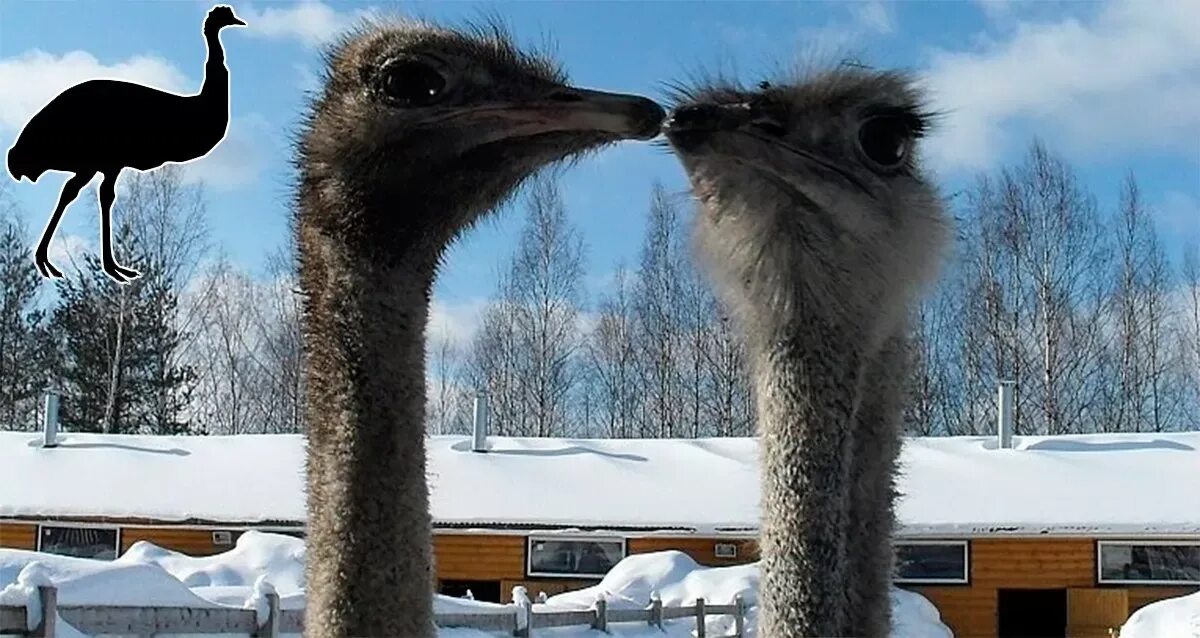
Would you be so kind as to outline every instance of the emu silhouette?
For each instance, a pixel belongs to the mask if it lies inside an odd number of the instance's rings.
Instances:
[[[843,67],[751,91],[733,84],[684,89],[664,131],[685,168],[699,206],[694,240],[707,269],[747,340],[761,434],[763,521],[761,536],[760,634],[766,638],[821,636],[885,636],[889,635],[894,480],[906,363],[907,317],[922,288],[935,277],[949,224],[939,195],[920,170],[915,148],[930,122],[915,82],[902,74]]]
[[[520,52],[500,29],[451,30],[417,22],[366,24],[331,49],[324,85],[310,109],[299,139],[296,227],[306,355],[307,475],[308,522],[306,632],[319,637],[376,636],[433,637],[431,532],[425,452],[425,330],[432,286],[443,252],[454,239],[509,197],[524,180],[546,165],[622,139],[655,137],[665,112],[649,99],[573,88],[550,60]]]
[[[57,203],[35,251],[35,264],[43,277],[62,277],[61,272],[50,263],[47,249],[66,208],[98,172],[103,178],[98,192],[101,210],[102,262],[106,275],[122,284],[138,277],[139,272],[119,265],[113,255],[111,224],[111,209],[116,197],[115,186],[120,172],[127,167],[143,172],[170,163],[182,163],[204,157],[226,136],[229,118],[229,75],[218,33],[224,27],[245,25],[228,6],[219,5],[210,10],[202,28],[208,51],[202,88],[197,95],[179,95],[123,81],[102,79],[86,81],[67,89],[54,98],[28,122],[6,157],[9,172],[18,182],[25,176],[35,183],[45,171],[55,170],[74,173],[64,184]]]

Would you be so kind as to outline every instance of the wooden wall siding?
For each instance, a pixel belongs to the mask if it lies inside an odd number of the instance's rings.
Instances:
[[[1090,539],[981,539],[971,541],[971,580],[973,586],[988,588],[1049,588],[1092,587],[1095,583],[1095,542]]]
[[[629,554],[645,553],[668,550],[678,550],[687,554],[702,565],[713,566],[744,564],[758,560],[756,541],[749,539],[732,539],[685,537],[647,537],[645,538],[632,538],[627,540],[627,550]],[[732,559],[715,557],[715,546],[718,542],[738,545],[737,557]]]
[[[525,586],[528,594],[532,600],[536,601],[539,592],[545,592],[547,596],[551,596],[568,591],[580,589],[598,584],[598,580],[577,581],[573,580],[547,579],[534,580],[506,579],[501,581],[501,602],[508,603],[512,601],[512,591],[515,586]]]
[[[212,540],[212,531],[223,531],[218,528],[206,529],[174,528],[170,527],[152,528],[139,528],[124,527],[121,529],[120,548],[122,554],[137,541],[147,541],[164,548],[194,556],[205,556],[229,551],[235,547],[239,531],[232,531],[232,542],[227,545],[213,545]]]
[[[1130,586],[1127,588],[1130,614],[1151,603],[1168,598],[1184,596],[1200,591],[1200,586],[1176,587],[1136,586]]]
[[[0,522],[0,547],[28,550],[36,550],[37,544],[37,526],[29,524],[9,523]]]
[[[996,590],[965,586],[924,586],[900,585],[900,587],[923,595],[938,609],[942,622],[948,626],[956,638],[989,638],[996,636],[997,624],[997,609]]]
[[[1067,590],[1067,617],[1068,621],[1066,634],[1068,638],[1108,638],[1112,630],[1118,630],[1129,616],[1128,592],[1124,589],[1116,588],[1072,588]]]
[[[506,536],[435,534],[434,539],[434,554],[436,578],[450,580],[499,580],[506,579],[519,580],[525,578],[525,562],[526,536]]]
[[[998,589],[1094,587],[1095,582],[1094,541],[1089,539],[977,539],[970,543],[970,585],[956,586],[903,586],[925,596],[937,607],[944,623],[949,626],[957,638],[995,638],[997,629],[997,593]]]

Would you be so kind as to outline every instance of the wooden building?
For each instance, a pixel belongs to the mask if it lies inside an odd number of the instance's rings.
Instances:
[[[1016,437],[1009,447],[989,437],[909,439],[904,448],[900,486],[897,584],[927,596],[957,636],[1105,636],[1142,605],[1200,590],[1200,433]],[[710,566],[754,561],[758,510],[757,444],[754,439],[660,440],[586,440],[491,438],[480,448],[469,437],[445,436],[428,439],[437,582],[442,593],[505,601],[516,584],[551,594],[592,584],[626,555],[675,548]],[[173,437],[60,434],[55,447],[43,447],[40,433],[0,433],[0,546],[111,559],[140,540],[194,555],[230,550],[241,531],[251,528],[303,535],[303,438],[296,436]]]

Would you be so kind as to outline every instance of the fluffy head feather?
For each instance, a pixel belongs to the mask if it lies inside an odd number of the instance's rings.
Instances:
[[[916,146],[933,122],[917,83],[905,74],[845,65],[781,83],[762,83],[754,89],[723,81],[677,89],[676,107],[666,126],[667,137],[686,168],[701,209],[696,238],[702,256],[728,302],[750,327],[752,336],[774,339],[803,327],[794,323],[817,316],[863,328],[878,340],[900,317],[913,292],[935,275],[949,228],[940,195],[921,171]]]
[[[564,72],[545,56],[521,52],[502,28],[493,24],[454,30],[415,21],[375,21],[364,23],[328,50],[323,89],[315,98],[298,140],[299,196],[310,204],[297,207],[307,224],[356,245],[378,261],[413,252],[433,260],[456,235],[509,195],[521,182],[546,165],[621,139],[653,136],[664,114],[661,108],[646,98],[589,91],[568,86]]]

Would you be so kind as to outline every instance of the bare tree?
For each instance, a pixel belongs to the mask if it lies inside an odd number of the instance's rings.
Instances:
[[[1140,191],[1133,175],[1128,175],[1123,186],[1116,222],[1119,258],[1112,314],[1116,316],[1115,341],[1120,356],[1113,357],[1119,364],[1120,378],[1113,417],[1113,428],[1124,431],[1161,430],[1172,427],[1182,398],[1174,386],[1182,382],[1182,356],[1172,345],[1173,310],[1169,302],[1172,274],[1149,213],[1142,202]]]
[[[600,298],[596,324],[587,341],[587,359],[589,366],[589,378],[596,395],[593,408],[604,427],[605,435],[612,438],[629,438],[638,435],[635,421],[639,400],[635,345],[635,325],[627,271],[619,265],[612,281],[611,291]]]
[[[222,257],[209,268],[206,274],[205,296],[198,304],[203,326],[195,347],[195,365],[200,372],[199,389],[193,408],[208,433],[234,434],[263,431],[253,394],[257,374],[261,366],[255,357],[258,339],[255,329],[256,286],[251,278]]]
[[[576,230],[567,222],[565,208],[555,183],[547,176],[534,181],[526,198],[527,218],[507,273],[499,280],[497,297],[487,306],[469,358],[468,377],[477,389],[486,389],[490,394],[489,409],[497,433],[536,436],[564,435],[570,426],[574,389],[580,380],[578,355],[582,342],[578,327],[584,246]]]
[[[185,183],[182,168],[168,165],[148,173],[127,172],[121,182],[122,190],[117,206],[121,219],[127,223],[145,255],[156,267],[143,275],[153,278],[180,302],[176,311],[169,319],[182,336],[180,348],[171,354],[175,364],[185,356],[192,343],[201,316],[192,305],[199,297],[188,290],[200,272],[201,264],[212,249],[207,219],[207,204],[202,186]]]
[[[561,435],[567,431],[570,409],[569,402],[578,381],[576,354],[581,342],[577,324],[583,266],[584,245],[576,230],[566,221],[566,211],[556,184],[548,177],[535,181],[527,198],[528,218],[511,265],[509,297],[518,316],[518,344],[525,356],[521,358],[523,372],[519,379],[524,389],[522,398],[531,434],[535,436]]]
[[[483,311],[479,326],[468,357],[466,376],[473,391],[486,391],[489,397],[488,406],[490,426],[495,433],[502,436],[523,435],[528,433],[525,423],[526,415],[523,411],[520,358],[517,336],[518,313],[514,303],[505,296],[508,288],[507,277],[501,276],[498,283],[499,296],[490,301]]]
[[[256,337],[253,358],[256,365],[256,378],[254,398],[263,431],[273,433],[297,433],[305,431],[303,400],[305,389],[303,369],[304,361],[300,317],[301,301],[297,287],[294,265],[288,254],[278,250],[267,259],[266,280],[255,283],[256,293],[251,309]]]
[[[735,330],[729,314],[715,298],[710,297],[710,314],[702,352],[706,374],[702,419],[711,424],[711,434],[718,437],[737,436],[750,436],[754,434],[754,399],[751,390],[745,345],[739,331]]]
[[[1080,188],[1070,168],[1035,140],[1021,165],[1001,172],[997,178],[981,177],[968,192],[968,218],[976,227],[967,235],[970,281],[964,306],[981,334],[968,334],[967,380],[985,380],[991,388],[998,379],[1008,379],[1016,382],[1014,425],[1017,432],[1058,434],[1082,430],[1099,387],[1100,349],[1105,305],[1103,271],[1107,248],[1094,201]],[[969,407],[973,419],[992,411]],[[980,396],[971,383],[962,389]]]
[[[661,184],[656,183],[653,188],[648,224],[633,296],[637,330],[636,336],[639,370],[644,397],[638,435],[644,437],[673,437],[682,434],[681,419],[686,412],[681,381],[681,361],[683,354],[680,342],[683,331],[683,284],[678,252],[682,227],[678,210]]]
[[[1193,242],[1186,245],[1182,256],[1181,309],[1179,316],[1179,333],[1182,346],[1180,350],[1184,360],[1184,369],[1190,371],[1187,387],[1191,390],[1185,390],[1185,396],[1190,395],[1188,402],[1194,409],[1200,401],[1200,258],[1197,251],[1197,244]]]
[[[428,376],[432,390],[429,394],[429,405],[426,412],[430,433],[440,435],[445,434],[468,432],[470,420],[465,418],[464,409],[470,394],[461,382],[462,351],[451,335],[444,331],[440,334],[431,336],[432,354]]]

